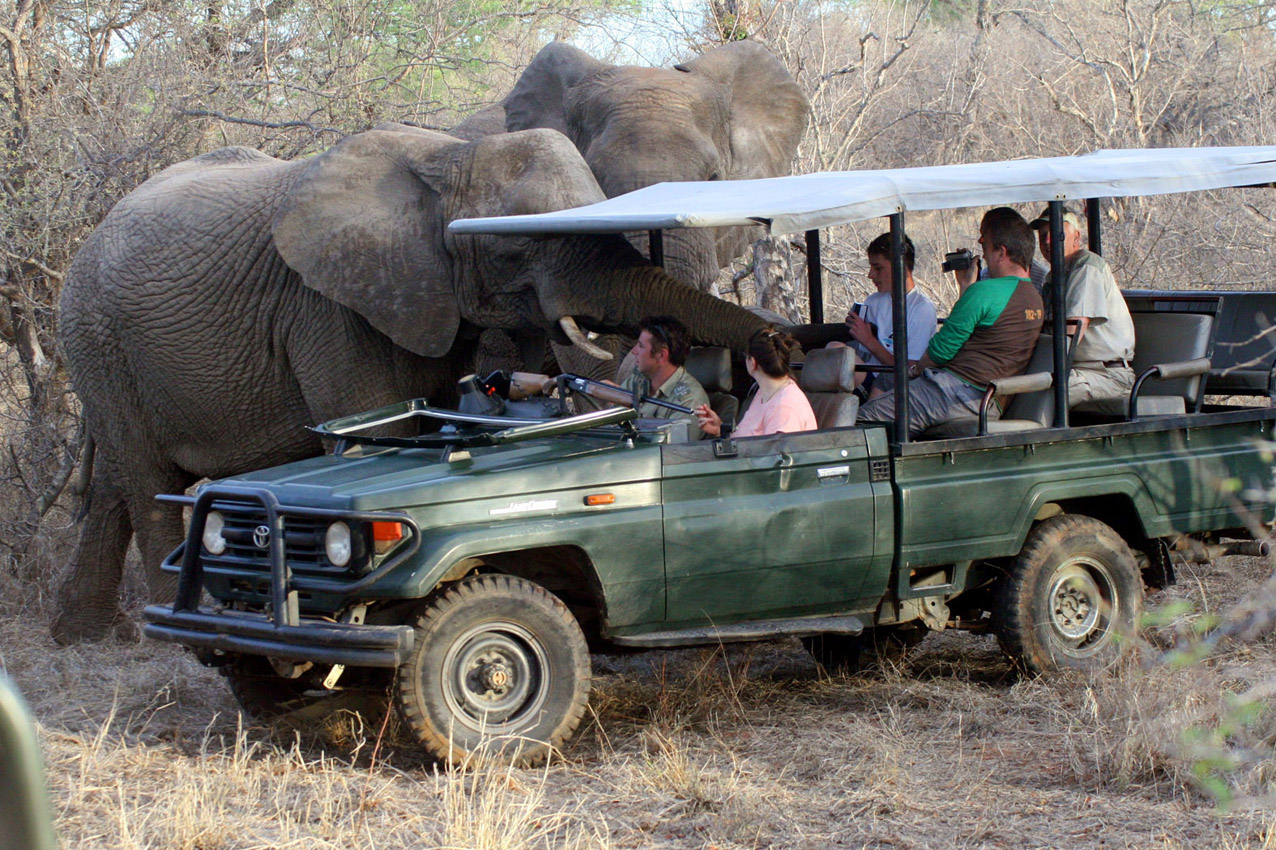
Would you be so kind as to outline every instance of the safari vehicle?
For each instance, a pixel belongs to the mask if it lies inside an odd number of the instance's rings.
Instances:
[[[1172,549],[1200,558],[1227,552],[1261,552],[1271,512],[1272,464],[1263,447],[1276,423],[1267,380],[1236,382],[1227,389],[1261,396],[1254,406],[1203,404],[1214,374],[1209,355],[1229,341],[1218,337],[1221,300],[1177,301],[1188,294],[1144,293],[1136,306],[1138,383],[1119,411],[1070,421],[1063,380],[1067,369],[1062,277],[1050,282],[1055,318],[1025,375],[997,382],[986,395],[1013,394],[1004,418],[953,421],[914,442],[905,428],[908,391],[897,392],[897,426],[856,427],[850,349],[808,351],[799,382],[814,401],[821,427],[812,432],[690,442],[676,424],[638,420],[634,404],[561,417],[553,402],[476,414],[439,410],[420,399],[320,425],[335,447],[330,455],[209,483],[192,498],[189,537],[164,566],[181,574],[175,603],[146,608],[147,636],[191,647],[204,663],[221,666],[246,709],[269,714],[343,690],[390,687],[403,718],[428,750],[442,759],[489,751],[522,762],[537,761],[570,736],[584,714],[590,686],[590,649],[670,647],[795,636],[827,667],[848,667],[951,627],[995,632],[1007,653],[1028,672],[1097,667],[1110,661],[1140,612],[1144,588],[1173,581]],[[1087,198],[1094,227],[1099,197],[1251,186],[1276,182],[1276,148],[1104,152],[1069,158],[652,187],[589,207],[536,216],[455,222],[455,239],[466,233],[548,234],[761,224],[775,234],[805,230],[814,260],[820,227],[881,216],[890,218],[896,280],[902,280],[903,211],[1049,201],[1055,246],[1062,246],[1062,200]],[[729,392],[729,357],[710,351],[706,389]],[[895,286],[896,350],[907,350],[904,287]],[[812,275],[812,319],[821,322],[818,261]],[[420,436],[385,436],[385,426],[416,422]],[[594,391],[589,383],[563,377],[560,395]],[[1275,351],[1254,360],[1270,378]],[[896,386],[907,388],[904,358],[899,358]]]

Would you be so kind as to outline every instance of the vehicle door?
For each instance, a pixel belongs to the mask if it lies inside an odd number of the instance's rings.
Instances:
[[[854,610],[878,598],[891,559],[892,507],[885,431],[850,428],[735,440],[735,457],[715,457],[713,441],[662,447],[662,493],[665,540],[667,622],[687,626],[757,616],[780,617]],[[876,571],[880,580],[866,581]]]

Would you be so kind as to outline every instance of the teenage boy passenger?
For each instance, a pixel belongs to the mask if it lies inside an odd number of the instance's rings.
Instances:
[[[867,247],[866,253],[869,264],[868,278],[877,290],[865,299],[858,312],[854,310],[847,314],[846,321],[859,360],[862,364],[889,367],[894,365],[891,247],[891,235],[887,232],[874,239]],[[913,273],[916,256],[913,242],[905,235],[903,249],[907,306],[908,360],[920,360],[936,329],[937,315],[935,305],[915,284]],[[856,387],[863,386],[868,399],[876,398],[892,388],[894,379],[890,368],[874,372],[856,371],[855,376]],[[827,347],[840,347],[845,343],[833,342]]]

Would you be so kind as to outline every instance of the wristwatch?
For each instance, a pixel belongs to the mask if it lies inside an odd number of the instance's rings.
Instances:
[[[908,367],[907,371],[909,378],[916,378],[920,376],[921,370],[918,362],[911,362]]]

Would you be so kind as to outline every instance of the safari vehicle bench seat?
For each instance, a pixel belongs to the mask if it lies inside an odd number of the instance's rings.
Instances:
[[[1206,314],[1174,312],[1136,312],[1131,314],[1135,328],[1135,352],[1131,365],[1137,378],[1155,368],[1149,379],[1158,379],[1154,394],[1139,393],[1136,408],[1137,415],[1178,415],[1199,410],[1204,388],[1204,379],[1210,368],[1208,359],[1212,352],[1214,317]],[[1073,406],[1074,411],[1128,419],[1130,411],[1130,396],[1090,401]],[[1140,389],[1140,382],[1136,380],[1136,390]]]
[[[738,421],[739,409],[739,400],[731,394],[733,383],[733,374],[730,349],[719,347],[692,347],[683,366],[688,373],[700,383],[708,396],[711,409],[724,421]]]
[[[1053,422],[1055,408],[1053,387],[1053,335],[1041,333],[1024,374],[994,382],[994,395],[1012,395],[1002,418],[987,420],[985,434],[994,434],[1034,430],[1049,427]],[[929,428],[919,438],[923,440],[981,436],[979,418],[966,416],[952,419]]]
[[[854,349],[847,347],[826,349],[815,349],[806,353],[799,374],[799,386],[805,392],[815,415],[818,428],[823,429],[855,425],[860,399],[854,394],[856,357]]]

